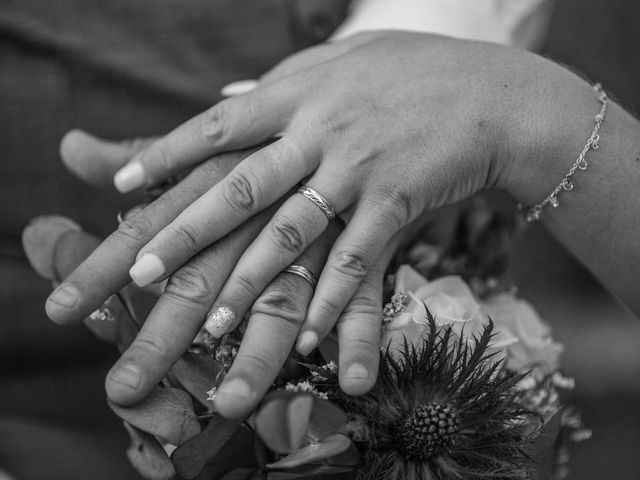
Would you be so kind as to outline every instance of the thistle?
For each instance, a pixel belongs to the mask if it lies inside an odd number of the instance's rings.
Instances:
[[[523,450],[529,439],[523,432],[520,421],[528,412],[518,403],[514,387],[523,376],[505,371],[487,350],[492,336],[492,324],[487,325],[482,334],[470,342],[455,337],[449,327],[437,327],[433,317],[427,313],[431,329],[419,349],[405,342],[404,351],[400,356],[387,350],[382,352],[378,379],[375,386],[368,394],[358,397],[346,396],[339,388],[337,374],[316,376],[316,389],[326,392],[331,400],[342,407],[352,417],[362,418],[369,431],[365,441],[355,440],[362,454],[358,480],[378,480],[521,479],[528,478],[530,462]]]

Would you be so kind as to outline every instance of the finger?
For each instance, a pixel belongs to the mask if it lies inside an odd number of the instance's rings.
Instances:
[[[339,319],[336,326],[339,344],[339,366],[340,384],[343,391],[350,395],[360,395],[366,393],[375,383],[379,364],[382,316],[382,302],[384,274],[395,250],[395,242],[392,241],[377,260],[365,277]]]
[[[141,247],[216,181],[224,177],[233,166],[238,163],[246,154],[241,153],[224,156],[227,158],[210,160],[195,169],[190,175],[143,210],[120,224],[118,230],[112,234],[51,294],[46,303],[47,314],[55,322],[65,324],[79,321],[95,310],[112,294],[124,287],[130,280],[128,271],[135,261],[135,257]]]
[[[261,215],[253,218],[229,235],[196,256],[171,276],[162,295],[147,318],[138,335],[111,370],[106,379],[106,390],[110,400],[122,405],[132,404],[140,400],[159,383],[175,362],[189,347],[201,327],[206,314],[224,281],[232,270],[238,258],[267,222],[273,212],[268,211]]]
[[[131,316],[131,310],[127,308],[123,302],[124,295],[112,295],[102,304],[100,308],[84,319],[84,324],[95,336],[104,341],[122,346],[131,342],[137,331],[134,319]],[[99,239],[81,230],[69,230],[57,240],[53,253],[53,263],[57,278],[64,278],[88,256],[100,243]]]
[[[243,255],[219,295],[209,314],[210,318],[224,317],[228,319],[226,323],[221,323],[221,329],[210,332],[215,336],[221,336],[228,329],[234,329],[250,306],[252,302],[273,278],[284,269],[312,243],[330,225],[327,216],[316,204],[300,193],[290,197]],[[330,198],[340,198],[336,208],[342,209],[350,199],[338,194],[339,188],[334,190],[325,183],[322,192]],[[315,176],[308,183],[315,185]]]
[[[225,235],[243,222],[279,199],[315,168],[316,163],[312,157],[302,158],[302,150],[291,140],[284,138],[249,156],[227,176],[182,212],[174,221],[155,236],[140,252],[136,263],[130,270],[131,277],[137,285],[143,286],[155,281],[172,272],[199,251]]]
[[[295,107],[292,88],[282,88],[279,84],[259,88],[246,94],[223,100],[204,112],[192,118],[138,154],[114,176],[114,183],[117,189],[124,193],[141,187],[155,184],[187,167],[198,163],[210,156],[223,151],[230,151],[257,145],[284,130]]]
[[[407,221],[407,215],[397,213],[397,206],[390,202],[363,201],[356,210],[352,219],[334,245],[319,280],[317,288],[309,308],[308,315],[302,330],[312,332],[320,342],[330,331],[369,270],[374,264],[385,246]],[[311,341],[304,346],[308,349],[316,348]],[[306,337],[311,338],[310,332]]]
[[[306,279],[292,273],[282,272],[265,290],[252,307],[249,322],[236,358],[222,385],[218,389],[215,402],[216,408],[222,415],[232,418],[242,418],[249,414],[270,388],[290,353],[300,326],[305,317],[307,307],[313,293],[313,287]],[[332,228],[328,230],[299,257],[295,260],[295,264],[302,265],[314,273],[319,271],[338,232]]]
[[[155,141],[155,138],[142,138],[115,142],[102,139],[80,130],[71,130],[62,139],[60,145],[60,154],[62,161],[69,170],[87,183],[98,186],[111,186],[114,173],[124,166],[132,157]]]

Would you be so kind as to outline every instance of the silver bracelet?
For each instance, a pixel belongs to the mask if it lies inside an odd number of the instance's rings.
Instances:
[[[526,218],[527,222],[534,222],[540,219],[542,211],[545,206],[550,205],[555,208],[559,206],[558,195],[563,191],[571,191],[574,187],[573,176],[579,170],[586,170],[588,167],[588,163],[585,158],[588,150],[597,150],[599,147],[599,131],[604,120],[608,102],[608,96],[599,83],[596,83],[593,87],[598,94],[598,100],[601,105],[600,111],[594,117],[595,124],[591,134],[583,149],[570,169],[563,179],[549,195],[541,202],[530,207],[523,207],[519,205],[519,210],[526,210]]]

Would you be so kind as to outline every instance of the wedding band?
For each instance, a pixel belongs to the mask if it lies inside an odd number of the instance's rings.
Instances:
[[[304,279],[314,288],[316,287],[317,281],[316,277],[310,270],[303,266],[295,264],[292,264],[283,271],[285,273],[290,273],[301,277]]]
[[[331,205],[324,197],[315,190],[307,186],[303,186],[298,189],[298,193],[300,193],[310,200],[320,208],[330,221],[335,219],[336,215],[334,208]]]

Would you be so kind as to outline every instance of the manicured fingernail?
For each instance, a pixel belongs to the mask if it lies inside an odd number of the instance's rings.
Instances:
[[[70,308],[74,307],[78,301],[79,297],[79,292],[74,286],[62,284],[49,296],[48,301],[52,302],[58,305],[63,307]]]
[[[242,80],[230,83],[221,89],[221,94],[226,97],[231,97],[246,93],[256,88],[258,84],[257,80],[250,79],[248,80]]]
[[[353,363],[347,370],[345,375],[348,380],[367,380],[369,377],[369,373],[367,369],[362,364],[358,363]]]
[[[222,337],[228,330],[235,321],[235,315],[232,309],[226,306],[221,306],[211,310],[207,317],[204,328],[208,331],[207,332],[216,338]]]
[[[115,382],[122,385],[132,388],[137,388],[140,383],[140,372],[135,366],[131,365],[122,365],[110,374],[110,379]]]
[[[145,173],[142,164],[139,162],[133,161],[128,164],[117,172],[114,177],[114,184],[117,190],[122,193],[126,193],[136,189],[142,186],[146,183]]]
[[[224,382],[221,386],[216,392],[216,401],[220,401],[221,397],[228,396],[233,398],[231,399],[246,399],[250,398],[251,394],[251,389],[248,383],[244,380],[239,378],[235,378]]]
[[[317,346],[318,342],[318,336],[315,332],[309,331],[305,331],[300,335],[297,346],[297,350],[301,355],[306,356],[310,354],[313,349]]]
[[[161,259],[156,255],[152,253],[146,253],[130,268],[129,273],[132,279],[138,287],[143,287],[155,281],[165,273],[165,267]]]

